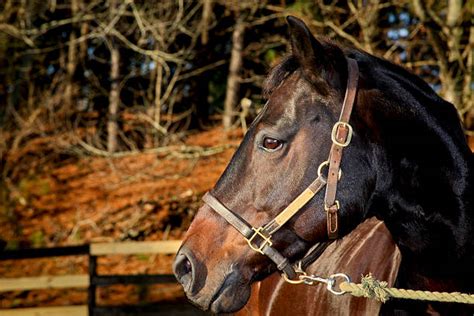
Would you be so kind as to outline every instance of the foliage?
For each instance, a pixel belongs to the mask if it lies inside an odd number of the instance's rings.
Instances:
[[[35,231],[30,237],[31,244],[33,248],[37,248],[42,247],[45,245],[45,236],[43,231],[39,230],[40,231]]]
[[[166,145],[182,132],[215,124],[222,118],[224,100],[229,93],[229,65],[234,44],[232,37],[238,23],[243,24],[243,45],[237,83],[239,89],[230,112],[226,111],[237,123],[241,122],[240,100],[246,98],[252,101],[251,118],[263,103],[260,90],[265,75],[289,50],[286,35],[285,15],[294,14],[305,20],[314,33],[366,51],[404,66],[423,77],[436,90],[457,107],[467,130],[474,130],[473,74],[474,36],[472,1],[450,0],[443,1],[319,0],[315,1],[299,0],[234,1],[214,0],[164,0],[156,1],[134,0],[70,0],[28,1],[6,0],[0,4],[0,107],[0,132],[1,200],[8,208],[9,202],[4,199],[19,191],[20,180],[46,160],[56,159],[60,162],[76,155],[111,155],[116,151],[140,150]]]

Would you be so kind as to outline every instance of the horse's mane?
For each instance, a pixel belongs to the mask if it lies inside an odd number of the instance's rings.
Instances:
[[[400,105],[404,107],[406,112],[407,107],[416,107],[426,115],[420,115],[420,119],[435,120],[437,125],[439,125],[460,143],[465,143],[465,138],[457,111],[453,105],[443,99],[422,79],[401,66],[393,63],[385,59],[374,56],[358,49],[345,47],[330,40],[324,39],[320,42],[325,46],[342,50],[345,56],[353,58],[357,60],[361,69],[369,79],[373,79],[370,84],[379,90],[384,92],[397,99],[402,95],[410,94],[417,98],[409,100],[405,99],[401,100]],[[263,88],[264,97],[268,98],[276,88],[282,84],[285,80],[289,76],[300,68],[297,58],[293,55],[288,55],[277,65],[271,69],[264,83]],[[425,124],[431,124],[434,123],[430,121]]]
[[[354,49],[346,50],[347,55],[354,58],[360,63],[371,66],[364,69],[368,75],[374,79],[375,86],[381,90],[398,95],[400,88],[408,92],[413,96],[417,96],[421,106],[426,106],[430,107],[430,113],[436,115],[437,112],[442,111],[441,116],[438,117],[444,120],[449,120],[449,123],[459,126],[460,120],[454,105],[441,98],[433,89],[433,88],[418,76],[402,66],[393,63],[385,59]]]

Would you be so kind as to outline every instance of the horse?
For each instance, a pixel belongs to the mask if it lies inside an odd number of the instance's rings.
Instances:
[[[474,278],[471,270],[474,265],[474,156],[468,147],[457,112],[453,105],[439,97],[426,82],[401,67],[362,51],[314,37],[304,22],[294,17],[287,17],[292,53],[270,72],[263,90],[268,102],[253,122],[226,169],[212,190],[202,198],[205,203],[198,211],[186,234],[173,266],[175,276],[182,285],[189,300],[201,308],[216,313],[230,313],[241,309],[250,297],[252,283],[263,280],[279,269],[286,281],[306,280],[294,267],[314,245],[343,237],[366,219],[374,216],[384,222],[400,252],[402,258],[395,285],[399,287],[432,291],[474,292]],[[419,314],[423,313],[472,314],[474,308],[470,305],[393,300],[382,306],[381,314]]]

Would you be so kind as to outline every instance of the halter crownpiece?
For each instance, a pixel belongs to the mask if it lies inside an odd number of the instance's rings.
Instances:
[[[340,167],[342,156],[343,148],[348,146],[352,138],[353,130],[349,122],[356,96],[359,75],[359,71],[357,63],[354,59],[347,58],[348,66],[348,76],[345,96],[340,115],[339,120],[333,127],[331,135],[332,143],[328,159],[329,165],[327,179],[327,184],[324,201],[324,207],[327,213],[327,223],[328,237],[331,239],[336,239],[338,235],[338,211],[340,207],[340,202],[336,200],[337,186],[341,171]]]
[[[353,130],[349,122],[357,91],[359,72],[357,62],[351,58],[346,58],[348,66],[348,76],[344,100],[338,122],[334,124],[331,134],[332,143],[328,159],[320,164],[318,171],[318,177],[283,210],[272,220],[265,225],[255,228],[237,214],[229,209],[208,191],[203,197],[203,201],[235,228],[246,240],[251,249],[269,257],[284,274],[286,280],[294,279],[297,274],[287,258],[286,258],[272,246],[271,237],[318,193],[326,186],[324,201],[324,206],[327,216],[327,231],[329,239],[336,239],[338,235],[338,212],[341,203],[336,199],[337,186],[342,174],[340,167],[343,149],[349,145],[352,138]],[[322,168],[328,167],[327,178],[322,173]],[[309,256],[307,254],[300,262]]]

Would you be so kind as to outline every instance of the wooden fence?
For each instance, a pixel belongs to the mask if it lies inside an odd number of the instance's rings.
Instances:
[[[65,315],[69,316],[124,315],[200,315],[200,311],[188,304],[180,304],[176,305],[168,304],[129,306],[97,306],[96,301],[96,290],[98,286],[104,286],[116,284],[134,284],[145,285],[163,283],[176,283],[174,275],[168,274],[116,275],[97,275],[97,257],[108,255],[126,255],[147,253],[160,254],[175,254],[182,241],[170,241],[125,242],[117,243],[97,243],[86,245],[65,247],[29,249],[0,252],[0,260],[31,259],[35,258],[82,255],[87,255],[89,260],[89,274],[54,276],[48,276],[13,278],[0,278],[0,293],[8,291],[23,290],[32,290],[58,288],[88,288],[88,305],[72,306],[44,307],[5,309],[0,309],[0,316],[28,316]]]

